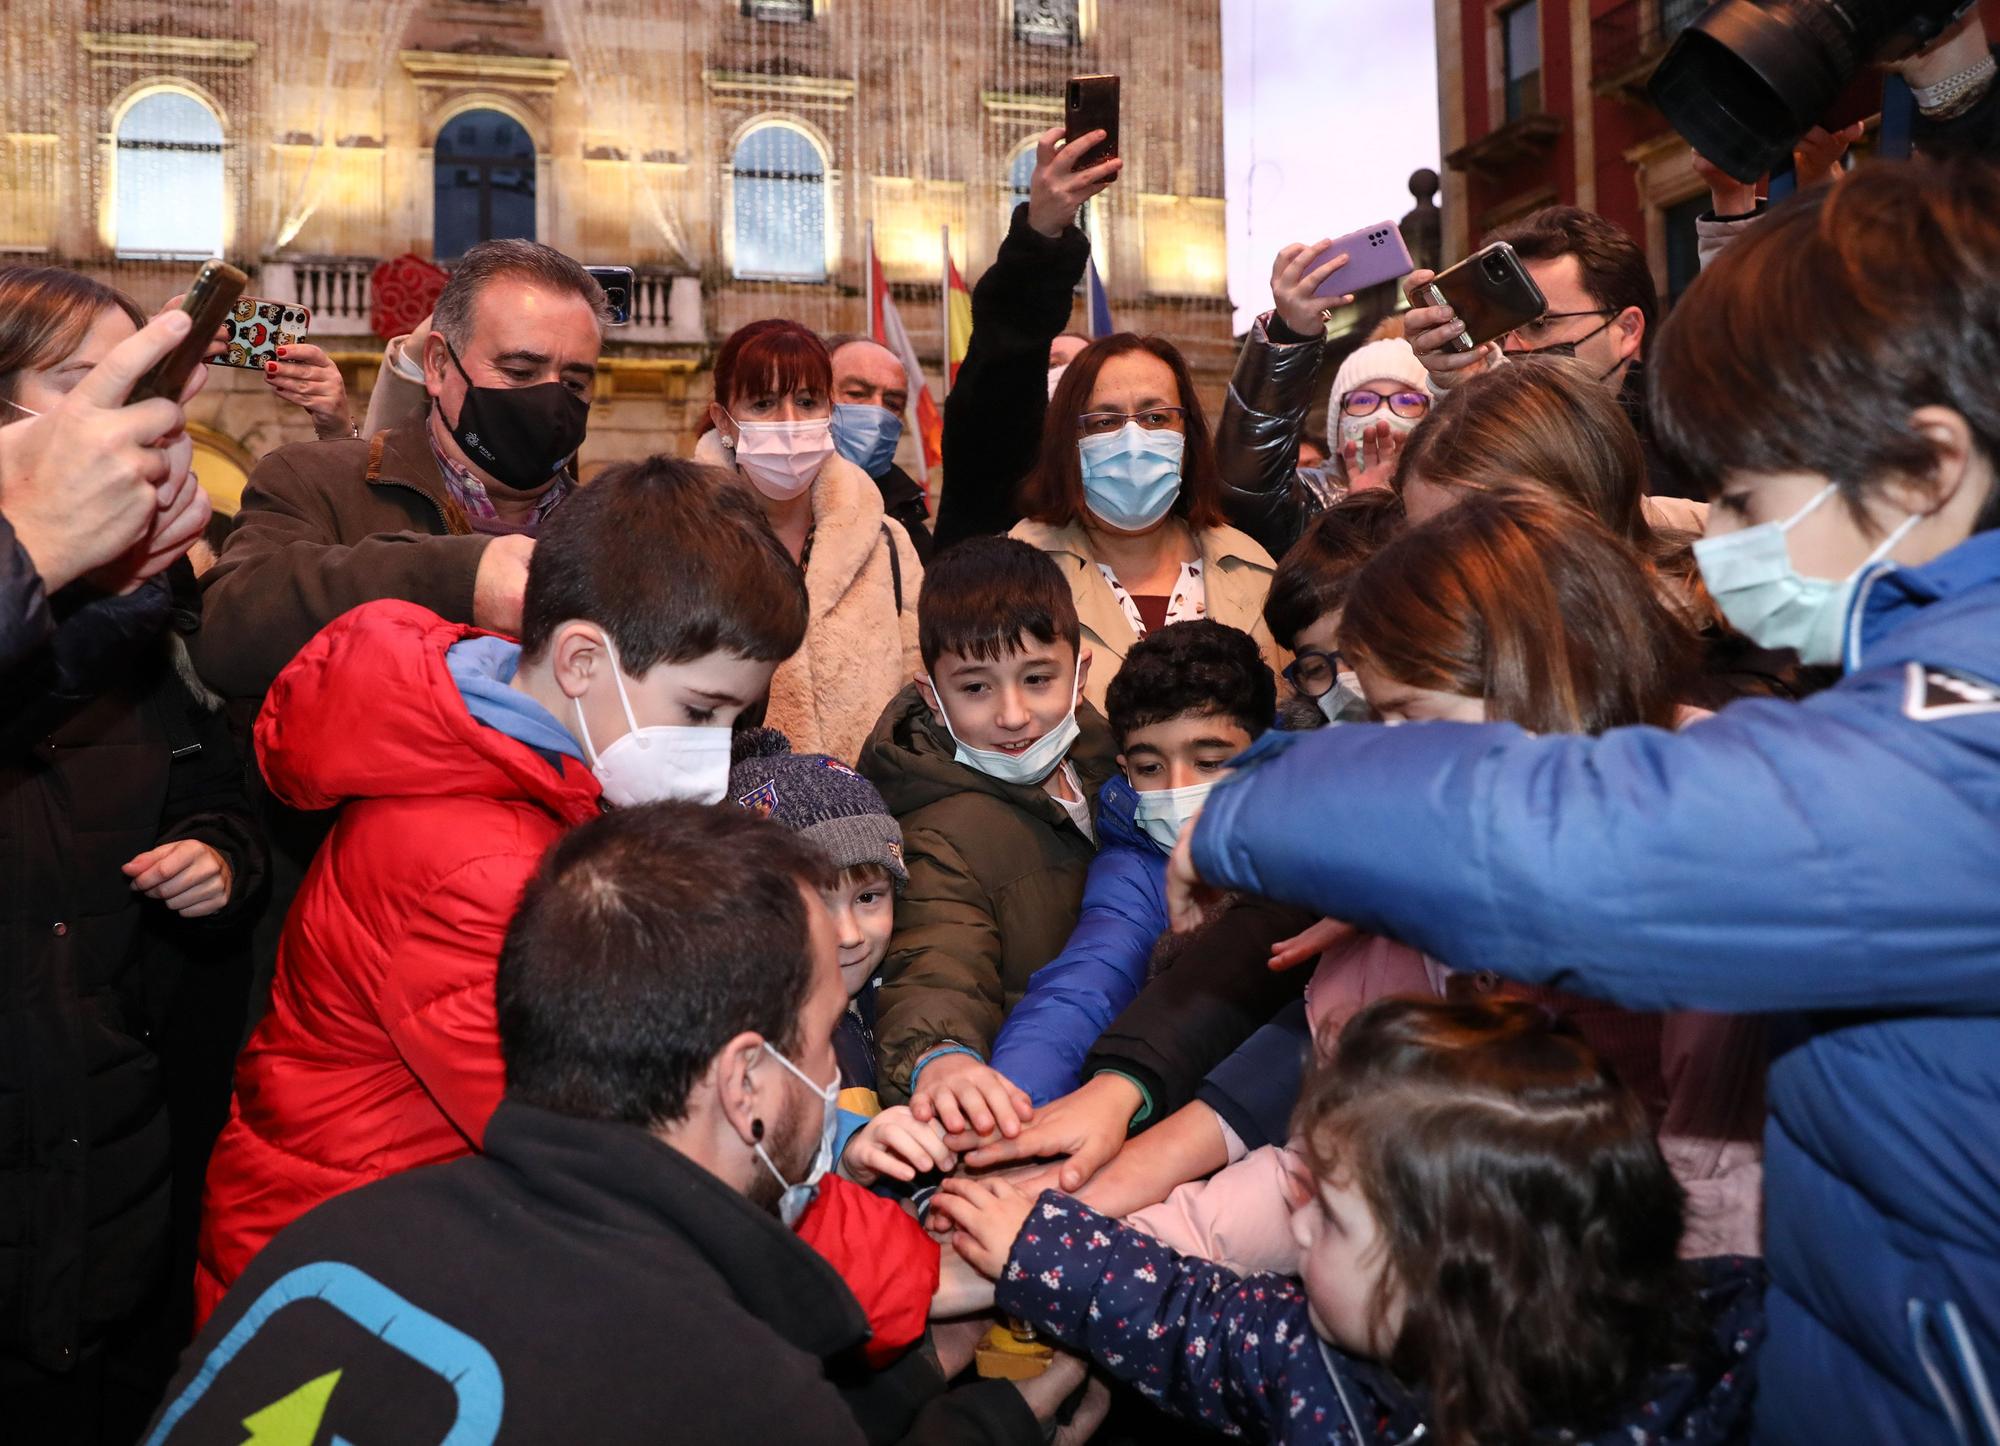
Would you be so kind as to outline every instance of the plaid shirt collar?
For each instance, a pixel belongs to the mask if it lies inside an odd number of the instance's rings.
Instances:
[[[449,456],[439,443],[434,429],[426,425],[425,433],[450,495],[471,520],[493,523],[499,521],[499,515],[484,483],[464,464]],[[568,471],[559,469],[553,476],[552,484],[538,500],[524,530],[532,535],[553,511],[567,496],[575,483]]]

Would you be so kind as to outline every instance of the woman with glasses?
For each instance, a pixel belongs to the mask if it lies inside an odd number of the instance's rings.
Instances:
[[[1307,466],[1302,445],[1303,428],[1316,396],[1330,307],[1344,300],[1314,294],[1347,264],[1344,255],[1315,266],[1331,242],[1287,245],[1275,260],[1272,277],[1274,308],[1259,318],[1244,341],[1217,426],[1216,452],[1224,505],[1231,522],[1278,556],[1289,549],[1324,508],[1348,492],[1387,484],[1400,438],[1429,410],[1427,371],[1399,334],[1371,341],[1350,354],[1336,377],[1325,435],[1329,459]]]
[[[1070,363],[1049,404],[1038,463],[1022,488],[1024,519],[1010,534],[1051,553],[1070,583],[1093,664],[1085,694],[1100,711],[1111,679],[1135,641],[1174,622],[1207,617],[1252,634],[1274,672],[1287,660],[1260,616],[1275,564],[1263,547],[1225,522],[1210,435],[1184,358],[1163,339],[1120,334],[1094,341]]]

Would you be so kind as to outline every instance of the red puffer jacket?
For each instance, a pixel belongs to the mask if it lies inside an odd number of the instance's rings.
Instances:
[[[258,1250],[284,1226],[331,1196],[392,1174],[465,1155],[477,1147],[504,1088],[492,989],[500,944],[524,887],[552,841],[599,810],[599,785],[584,765],[563,757],[559,773],[546,757],[472,718],[446,665],[447,648],[478,633],[413,604],[386,600],[351,611],[320,632],[275,681],[255,725],[258,758],[274,795],[297,809],[345,807],[306,875],[282,935],[270,1007],[238,1061],[231,1114],[207,1169],[196,1284],[198,1325]]]

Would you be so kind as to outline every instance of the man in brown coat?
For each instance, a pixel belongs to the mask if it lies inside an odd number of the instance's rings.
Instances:
[[[206,683],[229,700],[234,722],[244,738],[274,677],[324,625],[362,603],[390,597],[419,603],[449,620],[511,633],[517,631],[534,532],[574,484],[567,468],[581,442],[608,309],[601,289],[574,259],[534,242],[500,239],[468,250],[439,299],[421,357],[428,412],[370,438],[289,445],[262,459],[248,480],[240,513],[218,562],[204,578],[203,627],[188,639],[193,660]],[[328,821],[282,809],[265,795],[262,806],[272,848],[272,895],[255,937],[260,984],[250,1020],[254,1025],[285,913]]]

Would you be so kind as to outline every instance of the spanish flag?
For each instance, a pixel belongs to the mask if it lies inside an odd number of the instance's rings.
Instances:
[[[910,404],[921,443],[918,482],[928,501],[930,471],[941,464],[942,412],[933,397],[915,349],[887,284],[874,246],[871,222],[868,235],[869,337],[895,354],[903,363],[910,385]]]
[[[944,254],[944,279],[947,373],[947,390],[956,383],[959,369],[968,351],[972,328],[972,304],[969,291],[950,254],[947,238]]]

